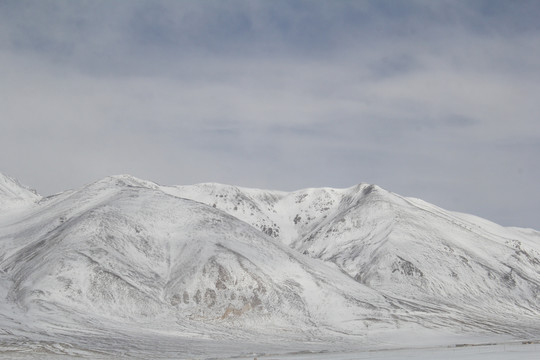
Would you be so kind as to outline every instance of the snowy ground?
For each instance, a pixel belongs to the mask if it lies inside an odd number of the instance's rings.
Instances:
[[[465,347],[435,348],[421,349],[381,350],[361,352],[341,353],[298,354],[274,356],[260,356],[256,359],[263,360],[351,360],[368,359],[391,360],[414,359],[422,360],[425,359],[447,359],[466,360],[470,359],[479,360],[487,359],[492,360],[537,360],[540,356],[540,345],[536,344],[508,344],[506,345],[496,345]],[[238,360],[244,360],[252,359],[251,357],[245,357]]]
[[[413,359],[423,360],[432,359],[479,360],[537,360],[540,356],[540,344],[507,343],[509,344],[468,346],[459,346],[432,348],[399,349],[391,350],[374,350],[347,352],[303,352],[287,354],[264,354],[252,353],[248,355],[222,357],[218,356],[206,357],[195,356],[191,357],[184,357],[172,355],[168,359],[223,359],[250,360],[254,359],[263,360],[354,360],[367,359],[390,360]],[[48,352],[43,349],[32,352],[5,351],[6,349],[0,348],[0,359],[79,359],[83,358],[102,359],[114,359],[120,356],[109,356],[92,353],[73,355],[61,355]],[[129,358],[147,358],[148,354],[141,353],[125,356]]]

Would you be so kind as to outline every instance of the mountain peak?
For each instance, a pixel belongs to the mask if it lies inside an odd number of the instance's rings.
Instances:
[[[134,176],[127,174],[121,174],[115,175],[108,176],[96,182],[95,184],[116,186],[117,187],[142,187],[152,189],[158,189],[159,185],[151,181],[146,180],[138,178]]]
[[[31,203],[37,201],[40,197],[35,190],[20,184],[18,180],[7,175],[0,173],[0,205],[11,205],[27,203]]]

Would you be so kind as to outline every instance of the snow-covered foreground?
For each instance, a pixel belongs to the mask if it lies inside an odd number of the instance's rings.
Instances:
[[[231,348],[224,345],[225,354],[219,351],[219,343],[204,350],[208,352],[209,357],[194,354],[188,355],[184,353],[169,353],[162,354],[155,352],[151,354],[144,352],[130,351],[122,354],[108,355],[95,352],[78,352],[72,349],[66,353],[64,348],[60,345],[39,348],[32,350],[19,351],[15,348],[3,350],[0,354],[0,358],[7,359],[79,359],[83,357],[107,360],[122,357],[145,359],[149,357],[163,359],[195,359],[274,360],[359,360],[363,359],[394,360],[412,359],[419,360],[445,360],[537,360],[540,355],[540,344],[506,343],[508,344],[493,344],[470,346],[457,346],[418,348],[365,350],[315,351],[298,351],[286,352],[284,348],[274,353],[263,353],[256,351],[250,353],[248,345],[243,348],[242,344],[237,344],[238,355],[229,356],[225,353]]]
[[[167,358],[215,358],[279,356],[348,359],[363,356],[408,356],[407,350],[427,357],[431,350],[437,356],[472,356],[480,347],[455,348],[456,344],[505,343],[540,339],[540,233],[530,229],[505,228],[474,216],[450,212],[417,199],[402,197],[373,185],[362,184],[346,189],[306,189],[290,193],[242,188],[217,184],[185,186],[163,186],[129,176],[111,176],[78,189],[43,198],[0,173],[0,356],[59,356]],[[528,353],[537,349],[535,344],[515,347]]]
[[[311,353],[282,355],[277,356],[267,355],[257,357],[261,360],[357,360],[366,359],[389,360],[401,360],[405,359],[426,360],[444,359],[461,360],[537,360],[540,355],[540,345],[506,344],[508,345],[497,345],[466,347],[431,348],[417,349],[381,350],[367,351],[361,352],[323,353],[315,354]],[[254,357],[243,357],[238,360],[252,360]]]

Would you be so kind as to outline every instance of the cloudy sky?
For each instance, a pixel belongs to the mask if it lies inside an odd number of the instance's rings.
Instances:
[[[164,184],[188,184],[211,181],[254,187],[288,190],[318,186],[347,187],[362,182],[374,183],[399,194],[418,197],[448,209],[476,214],[502,224],[540,229],[540,1],[329,1],[46,1],[0,1],[0,171],[15,177],[46,195],[82,185],[112,174],[127,173]]]

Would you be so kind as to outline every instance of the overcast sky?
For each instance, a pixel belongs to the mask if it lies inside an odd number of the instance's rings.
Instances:
[[[253,187],[286,190],[320,186],[347,187],[362,182],[374,183],[399,194],[418,197],[447,209],[471,213],[507,225],[540,228],[540,1],[533,1],[166,1],[12,1],[0,0],[0,172],[16,177],[45,195],[77,187],[109,175],[126,173],[166,185],[217,182]]]

